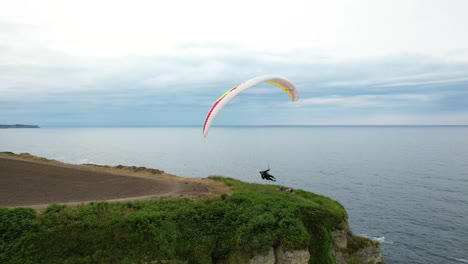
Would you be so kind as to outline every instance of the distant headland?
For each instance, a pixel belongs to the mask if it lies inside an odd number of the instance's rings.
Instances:
[[[10,128],[38,128],[40,127],[36,125],[32,125],[16,124],[12,125],[0,124],[0,129],[5,128],[3,129]]]

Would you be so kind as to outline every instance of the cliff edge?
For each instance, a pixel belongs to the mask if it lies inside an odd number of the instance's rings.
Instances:
[[[342,264],[381,264],[385,263],[380,253],[380,246],[379,242],[360,236],[353,235],[346,223],[341,229],[336,229],[331,232],[332,236],[332,248],[330,249],[331,263]],[[312,258],[308,250],[303,249],[291,250],[284,250],[281,245],[277,245],[266,252],[262,254],[258,254],[249,260],[249,264],[296,264],[319,263]]]
[[[0,208],[0,263],[331,263],[383,263],[378,242],[352,234],[347,223],[347,214],[343,206],[330,198],[301,190],[293,190],[275,185],[246,183],[230,178],[215,176],[203,180],[211,183],[204,188],[202,182],[191,182],[187,179],[166,175],[161,171],[122,166],[114,167],[63,164],[24,155],[19,157],[6,153],[0,179],[8,179],[10,174],[14,176],[16,189],[15,194],[21,194],[21,180],[34,181],[37,175],[43,182],[37,199],[41,198],[41,193],[57,187],[57,176],[63,184],[63,197],[67,196],[72,188],[83,188],[89,197],[97,180],[106,182],[105,186],[123,182],[130,184],[121,177],[134,177],[130,183],[144,176],[143,186],[137,188],[144,188],[155,182],[155,188],[146,190],[152,194],[147,197],[122,201],[87,201],[70,204],[53,204],[37,210],[23,207]],[[160,184],[174,186],[176,195],[161,196]],[[110,198],[129,189],[117,187],[107,190]],[[29,159],[29,163],[19,162],[23,159]],[[52,172],[54,179],[46,178]],[[185,192],[189,185],[190,193]]]

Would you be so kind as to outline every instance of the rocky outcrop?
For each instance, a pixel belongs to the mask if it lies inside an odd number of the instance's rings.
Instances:
[[[353,235],[349,229],[348,225],[344,225],[341,229],[336,229],[331,233],[332,237],[333,244],[332,248],[331,253],[335,258],[337,264],[356,263],[362,263],[371,264],[384,263],[383,259],[380,253],[380,246],[379,242],[363,237]]]
[[[353,235],[350,230],[347,224],[331,232],[332,240],[332,248],[330,252],[332,255],[332,259],[335,259],[337,264],[358,263],[373,264],[384,263],[383,259],[380,253],[380,244],[376,241],[363,237]],[[286,251],[279,245],[262,254],[259,254],[250,259],[249,264],[305,264],[309,263],[310,255],[308,250],[300,250]]]
[[[275,264],[276,262],[275,254],[273,248],[269,248],[271,249],[263,254],[259,254],[250,259],[249,264]]]
[[[274,248],[272,247],[269,251],[262,254],[257,255],[249,261],[249,264],[305,264],[309,263],[310,255],[308,250],[296,250],[290,251],[282,249],[281,245]]]
[[[304,264],[309,263],[310,255],[308,250],[295,250],[293,251],[280,251],[284,254],[278,256],[277,254],[276,264]]]

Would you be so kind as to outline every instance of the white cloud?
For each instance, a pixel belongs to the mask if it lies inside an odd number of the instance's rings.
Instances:
[[[396,106],[401,104],[405,104],[417,102],[421,102],[423,103],[435,100],[439,97],[438,96],[425,94],[386,94],[382,95],[365,95],[343,96],[335,96],[317,97],[303,98],[298,101],[295,105],[301,107],[315,105],[329,105],[343,107],[355,107],[378,106]]]
[[[465,26],[468,22],[465,12],[468,8],[468,2],[461,0],[442,1],[430,0],[408,1],[404,0],[386,1],[363,0],[357,1],[346,0],[322,1],[293,0],[289,1],[257,1],[241,0],[229,2],[210,0],[188,1],[184,0],[168,1],[157,1],[143,0],[131,1],[101,0],[65,1],[53,0],[37,1],[19,0],[15,1],[1,0],[0,20],[15,25],[24,25],[31,28],[28,36],[19,36],[13,43],[22,43],[21,39],[26,40],[27,44],[59,51],[76,56],[125,56],[139,54],[148,55],[163,54],[172,50],[177,46],[189,43],[233,45],[256,51],[285,52],[299,49],[311,51],[324,50],[332,57],[348,57],[359,58],[411,53],[429,54],[457,59],[457,55],[450,52],[466,49],[468,42]]]
[[[462,77],[460,78],[454,78],[438,80],[421,80],[411,81],[395,82],[387,84],[383,84],[372,86],[375,87],[385,87],[412,86],[430,85],[439,84],[444,84],[457,83],[464,82],[468,81],[468,77]]]
[[[413,114],[422,109],[464,111],[468,70],[467,58],[468,37],[466,33],[468,2],[456,0],[442,1],[434,0],[394,1],[354,0],[312,1],[302,0],[280,1],[255,1],[243,0],[228,2],[209,0],[190,1],[110,0],[95,1],[27,0],[0,0],[0,100],[3,104],[2,111],[11,106],[33,102],[54,111],[54,103],[78,102],[80,107],[97,106],[108,103],[123,106],[149,105],[152,98],[159,98],[157,104],[176,94],[175,103],[189,107],[205,106],[231,86],[260,74],[279,74],[291,79],[300,90],[300,100],[287,108],[299,115],[321,106],[338,111],[361,112],[404,105],[408,115],[387,115],[382,120],[391,123],[417,121],[418,115]],[[252,107],[262,107],[267,111],[288,99],[280,91],[261,86],[249,91],[251,98],[238,103],[246,107],[245,114]],[[435,119],[443,123],[443,119],[464,122],[464,115],[441,115]],[[265,94],[273,101],[260,105],[256,101]],[[362,116],[350,121],[365,122]],[[27,112],[31,113],[37,110],[30,108]],[[413,104],[420,108],[410,108]],[[301,122],[309,122],[302,117]]]
[[[189,84],[198,83],[215,82],[221,80],[224,76],[228,75],[231,70],[230,66],[220,61],[212,60],[199,61],[196,66],[184,66],[183,63],[174,65],[168,70],[161,67],[154,77],[151,77],[142,82],[146,85],[159,87],[162,86],[180,86],[184,85],[192,86]],[[178,89],[183,89],[182,86]]]

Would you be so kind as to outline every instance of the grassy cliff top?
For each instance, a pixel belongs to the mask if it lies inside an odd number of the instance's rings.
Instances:
[[[232,188],[232,193],[218,196],[199,199],[175,198],[154,200],[123,202],[99,202],[73,206],[53,204],[41,213],[29,208],[0,209],[0,263],[130,263],[168,263],[166,261],[187,263],[243,263],[257,253],[266,251],[272,247],[280,244],[285,249],[304,249],[308,248],[314,263],[334,263],[330,254],[331,242],[331,231],[346,222],[347,216],[345,210],[338,202],[323,196],[300,190],[290,193],[278,190],[278,185],[252,184],[225,177],[214,176],[209,178],[221,181]]]

